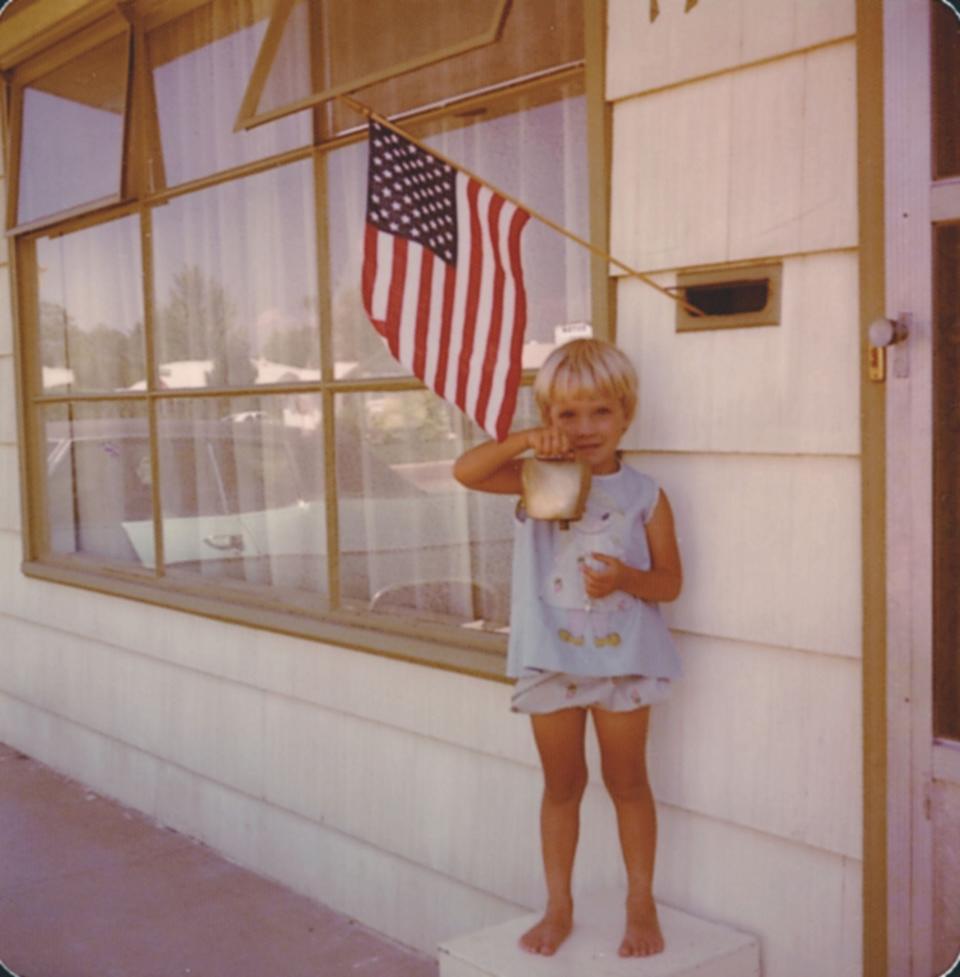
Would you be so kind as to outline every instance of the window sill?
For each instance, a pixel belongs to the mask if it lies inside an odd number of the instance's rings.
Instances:
[[[188,587],[173,579],[126,573],[99,566],[95,568],[70,561],[24,561],[20,568],[28,577],[167,608],[233,624],[239,624],[278,634],[306,639],[358,651],[485,678],[503,680],[506,638],[501,634],[403,621],[399,618],[386,618],[382,628],[370,622],[358,623],[358,616],[346,612],[332,613],[322,618],[295,612],[264,600],[255,603],[248,595],[208,586],[205,593],[197,586]]]

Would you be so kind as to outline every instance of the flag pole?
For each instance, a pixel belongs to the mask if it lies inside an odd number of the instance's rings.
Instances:
[[[629,266],[602,249],[542,214],[532,209],[512,195],[506,193],[472,171],[434,149],[425,145],[406,131],[348,94],[335,95],[357,112],[398,134],[411,143],[474,180],[527,213],[533,218],[618,268],[630,276],[640,280],[683,307],[690,315],[703,316],[702,310],[686,302],[683,298],[657,283],[647,275]]]

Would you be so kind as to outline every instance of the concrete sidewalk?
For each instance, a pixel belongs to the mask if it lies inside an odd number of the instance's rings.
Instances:
[[[0,743],[0,959],[20,977],[284,977],[437,977],[437,961],[400,945],[312,901],[222,859],[206,847],[94,793]]]

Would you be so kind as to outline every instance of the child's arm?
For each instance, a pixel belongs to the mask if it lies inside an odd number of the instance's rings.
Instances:
[[[590,554],[603,565],[603,569],[593,569],[588,564],[583,568],[586,593],[592,599],[598,599],[618,590],[648,602],[670,602],[678,597],[682,587],[682,565],[676,538],[673,514],[667,495],[661,491],[654,514],[646,526],[646,531],[651,559],[651,570],[644,571],[627,565],[614,557],[599,553]]]
[[[488,441],[465,452],[454,463],[453,474],[457,481],[469,488],[481,491],[506,494],[520,494],[522,490],[520,470],[521,462],[518,456],[529,450],[542,457],[567,457],[570,453],[570,446],[566,435],[554,428],[536,428],[513,432],[502,442]]]

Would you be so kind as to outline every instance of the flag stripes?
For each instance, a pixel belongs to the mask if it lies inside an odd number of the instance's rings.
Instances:
[[[530,214],[464,174],[453,170],[451,180],[438,188],[432,167],[453,169],[391,131],[376,145],[371,131],[371,157],[362,283],[363,304],[374,326],[386,340],[391,354],[440,396],[454,404],[500,441],[509,431],[519,387],[526,306],[521,259],[521,234]],[[437,221],[426,211],[442,207],[433,201],[449,193],[449,207]],[[398,194],[407,202],[397,206]],[[434,244],[441,232],[445,241]],[[409,196],[403,189],[413,183]]]

